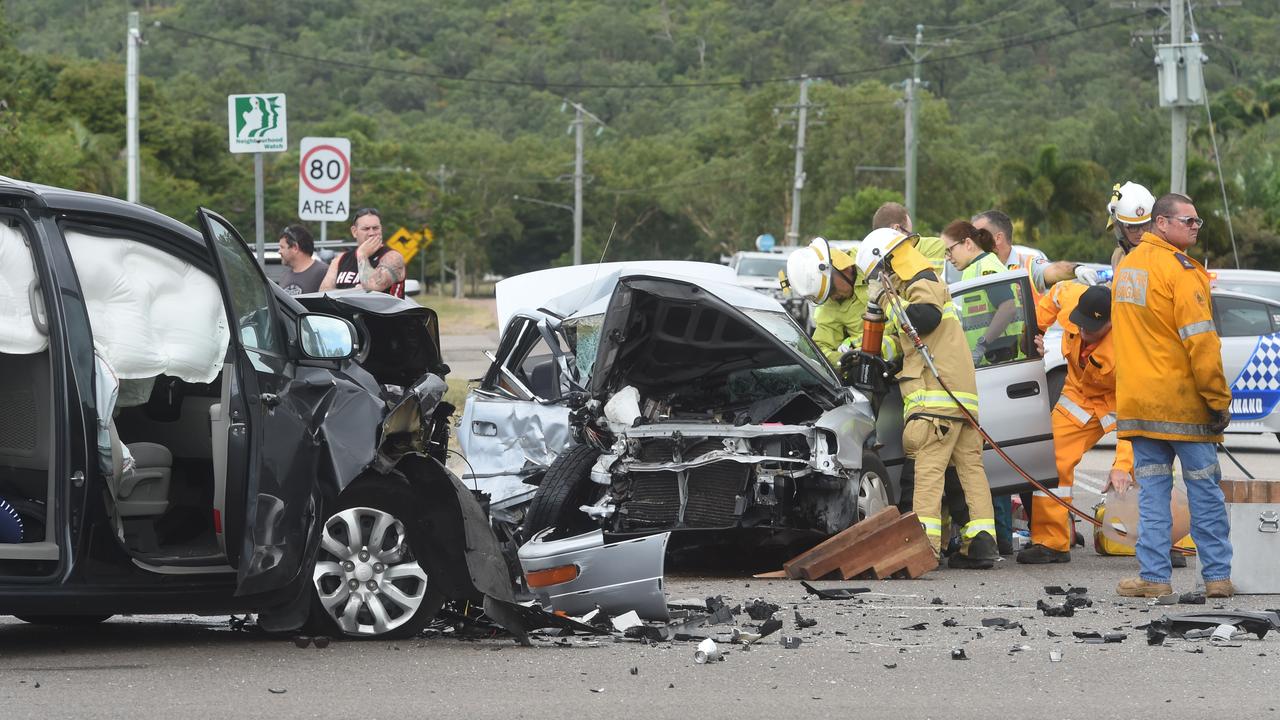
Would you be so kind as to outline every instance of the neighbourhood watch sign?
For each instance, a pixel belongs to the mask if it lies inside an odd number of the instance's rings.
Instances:
[[[280,92],[228,96],[228,124],[230,153],[283,152],[288,148],[285,95]]]

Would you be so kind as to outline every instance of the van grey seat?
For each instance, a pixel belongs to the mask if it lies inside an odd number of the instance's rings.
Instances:
[[[173,460],[171,452],[162,445],[146,442],[130,443],[127,448],[134,461],[134,468],[125,472],[123,447],[113,422],[109,427],[112,446],[112,472],[107,481],[118,512],[121,517],[145,517],[160,516],[168,509]]]

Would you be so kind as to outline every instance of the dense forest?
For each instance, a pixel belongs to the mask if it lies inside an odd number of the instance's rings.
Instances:
[[[574,147],[564,100],[580,103],[603,122],[587,133],[584,256],[647,258],[709,259],[749,245],[762,232],[784,237],[790,223],[799,75],[812,77],[800,235],[861,238],[878,203],[902,196],[902,174],[882,169],[903,164],[903,81],[913,70],[904,45],[922,24],[918,226],[929,231],[994,205],[1018,220],[1020,238],[1057,258],[1100,261],[1110,254],[1103,210],[1112,183],[1134,178],[1161,194],[1169,185],[1169,111],[1158,107],[1152,38],[1161,43],[1169,21],[1161,11],[1114,7],[1109,0],[451,0],[0,0],[0,174],[124,197],[126,13],[141,12],[141,202],[191,223],[200,204],[219,210],[252,236],[253,159],[227,152],[226,95],[253,92],[286,92],[291,151],[266,156],[268,232],[295,220],[299,139],[308,135],[351,137],[353,147],[352,202],[381,208],[388,226],[431,227],[451,264],[508,275],[570,260],[572,214],[514,197],[571,203]],[[1280,269],[1280,2],[1247,0],[1237,8],[1202,1],[1187,19],[1204,43],[1209,108],[1191,108],[1188,189],[1207,222],[1197,252],[1213,266],[1234,265],[1218,160],[1241,266]],[[436,246],[423,269],[434,277],[440,255]]]

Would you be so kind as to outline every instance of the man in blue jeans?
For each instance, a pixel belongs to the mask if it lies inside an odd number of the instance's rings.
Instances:
[[[1122,596],[1153,597],[1172,593],[1170,552],[1172,523],[1170,503],[1174,457],[1180,461],[1188,495],[1192,535],[1197,547],[1207,597],[1230,597],[1235,593],[1230,579],[1232,551],[1216,448],[1230,419],[1230,392],[1223,373],[1220,341],[1213,323],[1208,275],[1203,267],[1184,252],[1193,245],[1202,222],[1190,198],[1172,193],[1159,198],[1152,209],[1153,227],[1143,235],[1141,243],[1118,264],[1113,293],[1113,334],[1116,357],[1126,359],[1117,365],[1117,436],[1133,441],[1135,479],[1139,486],[1139,521],[1137,551],[1141,575],[1121,581],[1116,591]]]

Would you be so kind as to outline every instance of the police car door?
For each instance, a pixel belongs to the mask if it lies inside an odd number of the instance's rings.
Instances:
[[[1034,302],[1027,272],[1015,270],[956,283],[950,286],[956,311],[964,326],[971,353],[975,352],[978,338],[991,334],[977,360],[976,371],[981,424],[990,436],[1034,479],[1052,487],[1057,485],[1048,390],[1043,359],[1033,343],[1036,326]],[[987,444],[983,455],[984,465],[993,493],[1000,494],[1030,490],[1030,485]],[[1000,326],[994,334],[986,332],[997,322]]]
[[[1216,327],[1221,340],[1224,373],[1232,393],[1232,423],[1227,430],[1234,432],[1280,432],[1280,417],[1273,414],[1280,400],[1280,305],[1257,299],[1221,293],[1213,293],[1213,310]]]

